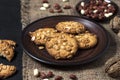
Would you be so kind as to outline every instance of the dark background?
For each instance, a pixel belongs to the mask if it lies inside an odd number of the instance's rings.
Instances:
[[[0,57],[0,63],[14,65],[17,67],[17,71],[16,74],[4,80],[22,80],[22,52],[23,52],[21,47],[20,46],[20,39],[22,27],[21,23],[20,19],[21,21],[20,12],[20,0],[0,0],[0,39],[10,39],[16,41],[17,45],[16,49],[15,50],[15,55],[12,61],[10,62],[9,62],[4,58]]]

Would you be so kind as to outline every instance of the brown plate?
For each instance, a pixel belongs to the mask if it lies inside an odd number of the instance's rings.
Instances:
[[[90,62],[96,59],[101,55],[105,53],[104,52],[108,46],[109,42],[109,38],[107,33],[105,29],[100,25],[97,23],[90,21],[86,19],[75,16],[70,16],[63,15],[59,16],[53,16],[40,19],[30,24],[25,28],[24,29],[22,32],[22,44],[23,48],[28,55],[36,60],[37,60],[44,63],[53,65],[64,66],[78,65]],[[96,46],[90,49],[82,50],[79,49],[76,54],[72,59],[64,60],[56,60],[52,57],[50,56],[46,50],[47,49],[39,50],[38,48],[31,40],[30,36],[27,34],[31,31],[35,31],[37,29],[47,26],[47,27],[49,26],[54,28],[57,23],[62,21],[76,21],[81,23],[85,25],[86,28],[90,31],[94,33],[98,36],[98,42]]]
[[[116,9],[113,15],[107,18],[99,19],[97,18],[93,19],[94,18],[88,17],[86,16],[81,14],[79,10],[79,6],[81,2],[89,3],[91,1],[89,0],[83,0],[79,2],[78,3],[76,6],[76,10],[79,15],[84,18],[88,19],[92,20],[91,19],[96,21],[100,21],[105,22],[111,20],[118,12],[119,8],[112,0],[111,3],[115,8]]]

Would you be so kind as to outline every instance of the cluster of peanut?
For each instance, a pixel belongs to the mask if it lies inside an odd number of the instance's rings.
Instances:
[[[90,18],[95,19],[101,19],[99,20],[110,17],[111,16],[115,13],[115,8],[111,2],[110,0],[91,0],[88,2],[81,2],[78,9],[80,13],[81,14]]]
[[[44,72],[39,72],[39,70],[38,69],[34,69],[34,71],[33,72],[35,77],[39,77],[43,80],[48,80],[52,78],[54,78],[54,80],[63,80],[64,78],[63,77],[59,75],[55,75],[52,71],[46,72],[48,73]],[[78,80],[76,75],[72,74],[70,74],[69,77],[69,79],[74,80]]]
[[[40,10],[45,10],[49,9],[49,12],[52,13],[62,13],[63,12],[62,8],[63,6],[63,9],[69,9],[73,8],[69,5],[66,5],[62,6],[58,3],[56,3],[52,5],[51,6],[48,0],[42,0],[42,7],[40,7]],[[69,0],[61,0],[64,2],[69,2]]]

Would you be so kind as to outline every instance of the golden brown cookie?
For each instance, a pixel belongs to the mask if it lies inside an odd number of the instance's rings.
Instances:
[[[58,32],[53,28],[40,28],[42,29],[38,29],[33,32],[29,32],[29,33],[31,37],[31,41],[35,41],[33,42],[37,45],[44,45],[49,37],[55,33]]]
[[[85,33],[77,35],[75,37],[78,42],[79,48],[83,49],[87,49],[93,47],[97,44],[97,36],[95,34],[89,33]]]
[[[9,61],[11,61],[14,56],[14,48],[16,44],[14,41],[10,40],[0,40],[0,56],[6,57],[5,58]]]
[[[85,30],[85,29],[84,25],[78,22],[72,21],[66,21],[64,22],[60,22],[56,25],[56,29],[59,31],[73,34],[80,33],[84,32]]]
[[[46,48],[49,54],[55,58],[56,59],[66,59],[74,57],[73,56],[73,54],[74,56],[78,48],[77,41],[73,38],[74,36],[63,33],[57,33],[57,36],[52,38],[48,41],[46,43]]]
[[[6,78],[13,75],[16,71],[16,67],[11,65],[8,65],[0,64],[0,78]]]

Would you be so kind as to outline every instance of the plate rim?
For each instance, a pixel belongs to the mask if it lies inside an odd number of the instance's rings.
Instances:
[[[107,31],[103,26],[96,22],[97,21],[87,19],[83,17],[70,15],[57,15],[55,16],[51,16],[40,18],[30,23],[24,28],[22,29],[21,40],[21,45],[23,49],[23,52],[24,50],[26,54],[32,58],[42,63],[43,63],[56,66],[75,66],[84,64],[89,63],[97,59],[101,56],[102,56],[104,52],[108,49],[110,42],[110,36]],[[41,20],[49,18],[58,17],[62,17],[60,16],[65,17],[69,17],[80,18],[94,23],[100,27],[101,29],[102,27],[102,29],[105,33],[105,34],[107,41],[107,42],[104,49],[95,56],[93,57],[88,60],[84,61],[80,63],[76,62],[78,63],[66,64],[61,64],[54,62],[50,62],[43,60],[42,60],[36,56],[34,55],[32,54],[34,53],[28,53],[30,52],[26,50],[23,43],[23,36],[25,32],[29,27],[31,25]]]

